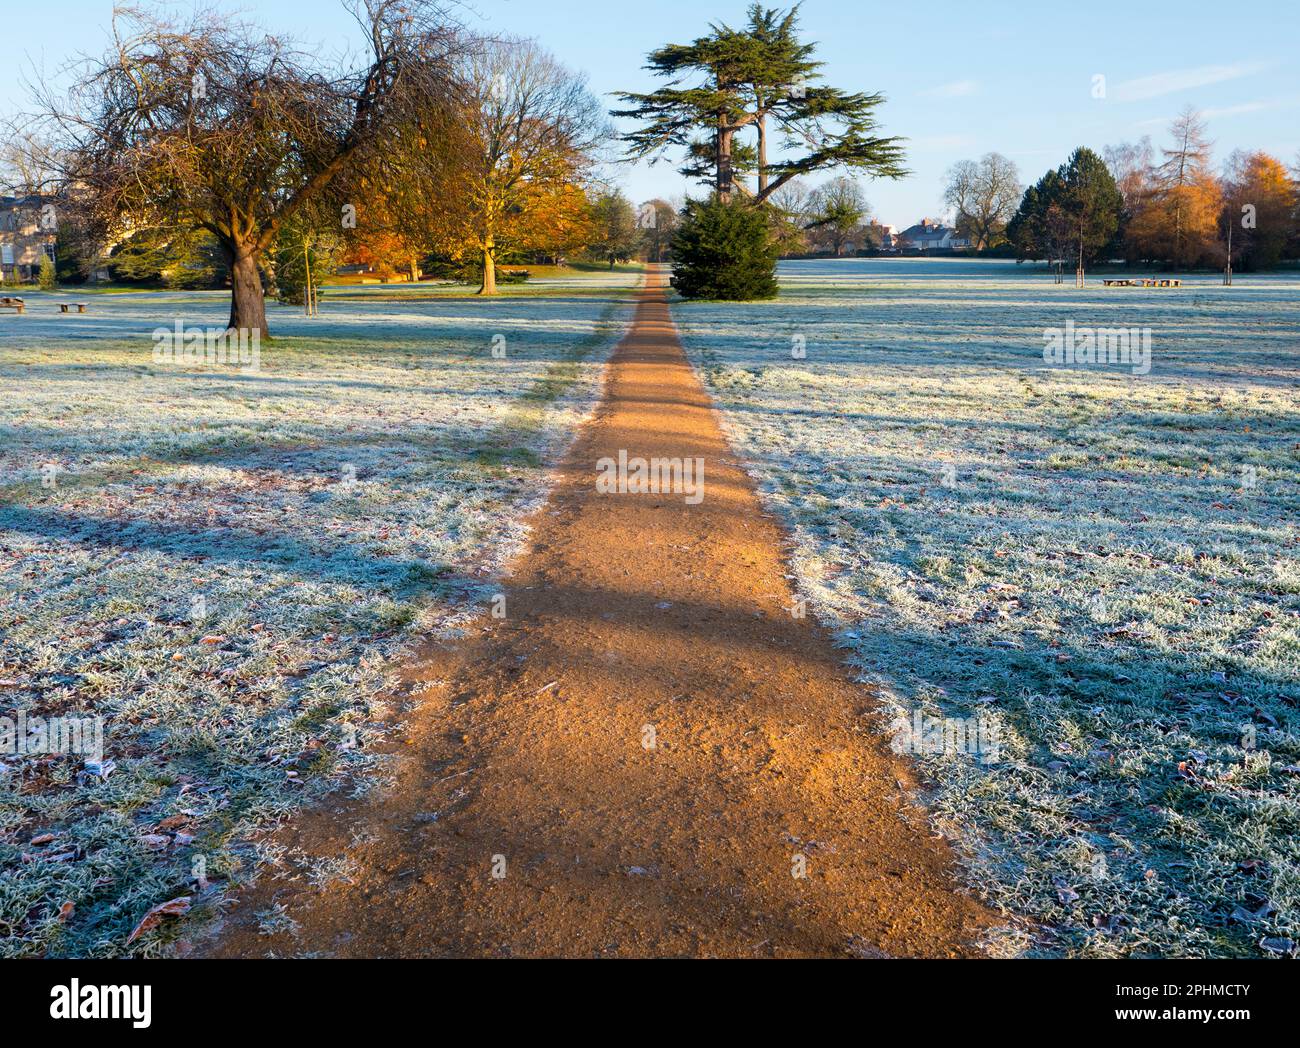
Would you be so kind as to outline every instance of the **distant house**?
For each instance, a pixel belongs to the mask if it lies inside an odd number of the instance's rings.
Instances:
[[[897,239],[899,235],[897,228],[892,225],[883,224],[873,220],[868,226],[867,237],[870,244],[883,251],[897,250]]]
[[[55,258],[56,233],[53,227],[53,212],[45,210],[48,201],[38,196],[16,197],[0,196],[0,272],[5,280],[31,280],[36,276],[43,257]]]
[[[922,251],[937,250],[951,250],[969,247],[969,239],[959,237],[955,229],[925,218],[920,222],[904,230],[894,238],[896,246],[902,249],[910,249]]]

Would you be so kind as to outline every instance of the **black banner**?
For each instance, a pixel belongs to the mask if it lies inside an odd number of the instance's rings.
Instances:
[[[456,1005],[486,998],[509,1004],[484,1019],[494,1031],[517,1022],[535,1034],[548,1026],[567,1027],[594,996],[610,1005],[623,1000],[640,1024],[692,1014],[691,1027],[712,1028],[708,1016],[731,1033],[748,1021],[767,1030],[772,1011],[814,1016],[829,1009],[842,1018],[848,1009],[864,1027],[878,1016],[894,1025],[910,1017],[921,1032],[976,1030],[989,1024],[1080,1033],[1127,1027],[1203,1028],[1223,1037],[1262,1021],[1278,1025],[1292,1013],[1296,970],[1284,961],[844,961],[836,979],[812,963],[751,961],[722,975],[714,961],[707,976],[672,962],[587,963],[581,971],[539,971],[538,963],[440,960],[382,961],[57,961],[14,961],[6,964],[7,1020],[18,1028],[110,1026],[128,1036],[242,1033],[340,1035],[406,1021],[433,1006],[450,1022]],[[740,1000],[769,1002],[761,1014],[736,1006]],[[569,985],[573,1000],[563,1005],[557,985]]]

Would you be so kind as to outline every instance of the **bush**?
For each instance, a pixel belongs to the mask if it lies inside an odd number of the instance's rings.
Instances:
[[[57,285],[56,264],[48,255],[43,255],[40,263],[38,280],[39,286],[42,291],[50,292],[55,290]]]
[[[220,287],[226,280],[228,268],[214,236],[206,232],[176,232],[149,227],[134,234],[113,248],[106,265],[113,282],[148,287],[165,287],[176,290]]]
[[[741,301],[772,298],[777,294],[778,286],[775,274],[777,250],[765,211],[739,199],[725,204],[715,196],[702,201],[688,201],[672,241],[674,264],[672,285],[684,298]]]

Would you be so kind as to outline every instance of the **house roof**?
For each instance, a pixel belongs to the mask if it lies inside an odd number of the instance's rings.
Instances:
[[[946,236],[955,234],[955,230],[941,224],[927,223],[922,222],[914,225],[904,230],[898,235],[904,238],[911,239],[927,238],[942,239]]]

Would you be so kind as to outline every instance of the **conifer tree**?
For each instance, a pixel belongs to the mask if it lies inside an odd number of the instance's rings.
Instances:
[[[815,45],[799,41],[796,6],[785,13],[756,3],[749,8],[747,26],[738,30],[723,24],[710,25],[710,33],[688,44],[669,44],[651,53],[646,68],[672,82],[649,94],[625,93],[620,96],[629,107],[613,114],[643,121],[643,125],[623,137],[632,158],[658,155],[670,146],[686,150],[683,175],[708,179],[717,195],[727,201],[737,191],[762,204],[794,177],[837,167],[895,179],[905,174],[900,138],[878,136],[874,110],[885,100],[881,94],[850,93],[819,83],[821,63],[814,59]],[[771,135],[778,128],[782,136],[782,159],[773,159]],[[737,136],[752,127],[756,135],[755,145],[740,141]],[[756,187],[746,184],[749,175],[756,176]]]

